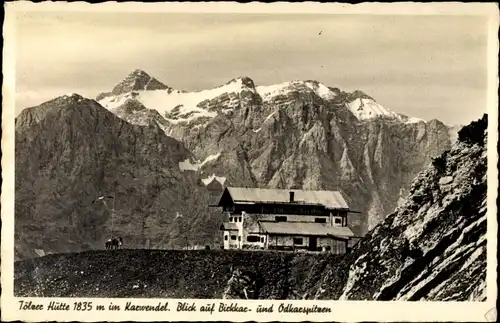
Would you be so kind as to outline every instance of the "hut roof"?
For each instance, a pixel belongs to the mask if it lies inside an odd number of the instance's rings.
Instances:
[[[260,224],[264,232],[271,234],[277,235],[281,234],[286,235],[295,235],[318,236],[330,236],[342,238],[348,238],[354,236],[353,232],[347,227],[341,227],[329,226],[325,224],[321,223],[307,222],[266,222],[262,221]]]
[[[228,192],[234,203],[239,204],[287,204],[310,205],[318,205],[323,206],[328,209],[334,209],[349,210],[349,207],[342,195],[339,191],[315,190],[278,189],[243,188],[237,187],[226,187],[223,197]],[[293,192],[293,202],[289,199]],[[219,207],[221,203],[219,200]]]

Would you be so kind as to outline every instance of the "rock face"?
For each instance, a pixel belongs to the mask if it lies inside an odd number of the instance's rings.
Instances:
[[[399,207],[372,230],[347,255],[230,250],[116,250],[108,251],[98,250],[47,256],[16,262],[14,266],[14,292],[17,297],[140,297],[244,299],[290,299],[448,301],[484,301],[486,297],[486,236],[487,156],[485,148],[487,121],[486,117],[463,128],[458,134],[458,140],[451,149],[433,159],[432,163],[414,179],[406,197]],[[25,241],[31,232],[26,230],[34,223],[44,228],[51,238],[61,229],[62,217],[70,213],[59,213],[55,207],[51,214],[32,202],[16,205],[16,228]],[[64,198],[84,200],[73,192],[74,181],[58,192],[59,208],[64,208]],[[49,117],[41,118],[44,110],[40,109],[40,115],[28,111],[18,122],[22,124],[50,122]],[[17,183],[23,188],[22,194],[41,191],[34,183]],[[182,146],[173,143],[169,148],[173,156],[183,153]],[[32,160],[43,153],[50,154],[55,150],[32,149]],[[96,109],[103,116],[98,120],[114,120],[108,112]],[[92,214],[83,207],[78,215],[84,219]],[[47,138],[25,136],[26,140],[38,140],[42,142]],[[74,111],[82,112],[82,105],[72,105]],[[31,221],[17,218],[31,213]],[[41,236],[31,242],[36,243],[48,238]],[[58,137],[65,138],[65,132],[57,132]],[[86,100],[87,105],[97,105],[94,101]],[[66,142],[52,138],[57,145]],[[65,109],[55,114],[69,113]],[[41,173],[53,175],[42,169]],[[45,195],[39,194],[41,201]]]
[[[394,300],[430,300],[481,301],[486,299],[486,228],[487,154],[484,144],[487,121],[486,117],[463,128],[458,135],[459,140],[453,148],[433,160],[432,165],[420,173],[413,182],[405,202],[391,214],[362,240],[349,256],[339,265],[329,264],[330,268],[324,270],[324,278],[311,290],[317,299]]]
[[[348,93],[315,81],[295,81],[269,86],[256,86],[249,77],[239,77],[215,89],[192,93],[170,89],[153,91],[138,89],[98,98],[102,105],[123,119],[135,124],[157,123],[168,135],[180,140],[194,155],[196,167],[190,168],[207,184],[216,179],[223,185],[281,188],[328,189],[341,190],[353,209],[362,213],[352,215],[350,225],[357,234],[362,235],[372,228],[396,207],[402,196],[407,194],[411,180],[430,162],[431,158],[450,148],[453,130],[438,120],[428,122],[393,112],[383,107],[362,91]]]
[[[115,86],[111,92],[107,93],[103,93],[99,95],[98,100],[100,100],[108,96],[113,95],[118,95],[135,91],[142,90],[146,91],[151,90],[169,90],[170,88],[156,79],[152,77],[145,72],[141,70],[137,69],[130,74],[121,82]]]
[[[210,197],[203,183],[193,174],[179,170],[179,162],[191,158],[191,153],[178,141],[168,136],[154,123],[144,126],[132,125],[115,116],[93,100],[86,99],[76,94],[60,97],[33,108],[26,109],[16,118],[15,223],[16,258],[34,257],[41,253],[75,251],[102,247],[113,231],[116,236],[122,236],[126,247],[164,247],[185,244],[187,238],[190,244],[213,242],[219,219],[213,218],[207,207]],[[116,199],[108,201],[106,205],[101,202],[92,203],[99,195],[113,195]],[[113,205],[115,206],[115,215],[111,217]],[[176,218],[177,212],[181,212],[183,216]]]
[[[257,299],[256,286],[256,276],[253,272],[243,269],[237,268],[231,272],[232,274],[228,282],[222,298],[225,299]]]

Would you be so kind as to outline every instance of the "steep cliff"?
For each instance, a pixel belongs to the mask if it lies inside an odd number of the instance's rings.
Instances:
[[[343,191],[354,210],[361,211],[361,216],[353,215],[351,225],[356,233],[361,234],[372,228],[396,207],[399,199],[407,193],[411,181],[433,157],[450,148],[453,130],[438,120],[425,121],[396,113],[381,106],[371,97],[360,91],[348,93],[315,81],[294,81],[268,86],[256,86],[249,77],[240,77],[214,89],[197,92],[185,92],[172,89],[162,90],[133,90],[115,95],[100,96],[102,105],[122,118],[134,124],[157,123],[166,133],[182,142],[194,155],[191,169],[207,184],[215,179],[223,185],[281,188],[332,189]],[[138,72],[134,72],[126,78],[129,82]]]
[[[193,174],[179,170],[179,162],[191,158],[191,153],[178,141],[168,136],[156,125],[140,126],[132,125],[115,116],[93,100],[86,99],[76,94],[71,94],[54,99],[37,107],[26,109],[16,118],[15,221],[16,258],[30,257],[49,252],[77,251],[92,248],[102,248],[105,240],[114,232],[116,236],[122,236],[129,247],[144,247],[149,239],[150,246],[178,246],[184,244],[187,236],[192,243],[213,242],[219,219],[212,218],[207,206],[211,197],[201,181]],[[107,201],[107,206],[101,202],[92,203],[99,195],[113,195],[116,199]],[[115,215],[110,217],[114,205]],[[178,211],[183,217],[175,217]]]
[[[433,160],[432,164],[415,178],[405,202],[364,238],[347,258],[339,264],[328,264],[323,277],[310,291],[317,299],[432,300],[484,300],[486,296],[486,229],[487,153],[485,148],[487,121],[486,114],[482,119],[463,128],[458,135],[458,141],[452,148]]]

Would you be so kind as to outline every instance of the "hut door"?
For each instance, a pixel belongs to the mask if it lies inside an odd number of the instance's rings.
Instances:
[[[317,250],[317,237],[311,237],[313,236],[309,237],[309,249],[314,251]]]

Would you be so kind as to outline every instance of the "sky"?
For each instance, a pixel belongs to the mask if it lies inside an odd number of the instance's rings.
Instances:
[[[317,80],[329,86],[337,87],[345,91],[362,90],[386,108],[426,120],[437,119],[449,124],[466,124],[482,115],[487,109],[487,21],[481,16],[406,16],[307,14],[232,14],[64,12],[18,12],[16,42],[16,113],[27,107],[34,106],[65,93],[75,93],[94,98],[98,93],[109,91],[134,69],[141,69],[171,87],[178,89],[192,91],[216,87],[238,76],[248,76],[258,85],[267,85],[293,80]]]

